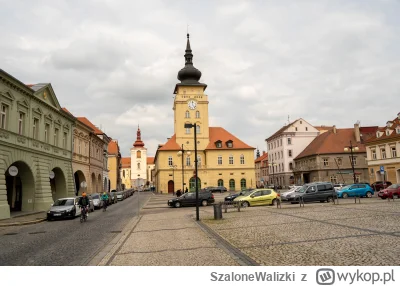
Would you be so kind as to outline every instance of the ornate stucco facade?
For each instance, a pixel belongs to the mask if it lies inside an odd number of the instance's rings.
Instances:
[[[174,116],[174,135],[163,145],[158,148],[155,158],[155,184],[157,192],[168,193],[174,193],[177,189],[187,188],[194,192],[196,179],[194,178],[195,162],[196,158],[198,168],[198,185],[200,189],[209,186],[224,186],[231,190],[237,190],[256,186],[254,159],[254,148],[246,144],[232,134],[220,127],[210,127],[208,110],[209,98],[204,92],[207,86],[199,81],[202,72],[193,67],[193,56],[188,35],[185,57],[185,66],[178,74],[178,78],[181,82],[176,85],[174,92],[175,96],[173,104]],[[197,155],[195,159],[194,132],[196,132],[197,150]],[[184,128],[185,123],[196,124],[197,128]]]
[[[9,218],[12,211],[47,211],[54,200],[61,197],[74,195],[74,189],[72,163],[72,138],[74,117],[62,110],[51,84],[44,84],[26,85],[0,69],[0,106],[1,110],[0,129],[0,218]]]
[[[122,190],[122,182],[121,178],[120,171],[122,167],[121,160],[121,156],[120,149],[118,143],[118,141],[112,138],[108,145],[108,163],[110,190],[118,190],[116,191]]]

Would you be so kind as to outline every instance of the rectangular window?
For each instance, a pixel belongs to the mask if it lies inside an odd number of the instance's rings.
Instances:
[[[234,160],[232,154],[229,158],[229,164],[232,165],[234,164]]]
[[[391,147],[391,152],[392,158],[396,158],[397,156],[397,152],[396,147]]]
[[[308,131],[308,127],[305,127],[305,130]]]
[[[245,160],[243,154],[240,158],[240,164],[243,164],[241,165],[245,164]]]
[[[353,164],[356,165],[357,165],[357,157],[354,157],[353,155]]]
[[[186,166],[191,166],[191,162],[190,157],[186,157]]]
[[[172,156],[169,156],[168,161],[168,165],[171,166],[173,165]]]
[[[292,143],[292,139],[291,138],[287,138],[288,145],[291,145]]]
[[[186,128],[185,130],[185,134],[190,134],[191,128]]]
[[[66,145],[67,141],[67,134],[65,131],[63,134],[63,148],[66,149],[67,147],[67,143]]]
[[[381,157],[382,159],[386,159],[386,153],[385,149],[381,149]]]
[[[56,128],[54,131],[54,145],[57,146],[58,146],[59,138],[59,129]]]
[[[39,120],[36,118],[34,118],[33,121],[33,132],[32,136],[34,139],[38,139],[38,134],[39,124]]]
[[[218,156],[218,165],[222,165],[222,156]]]
[[[0,128],[5,129],[6,129],[7,125],[7,120],[8,106],[3,104],[1,105],[0,118]]]
[[[323,162],[324,166],[329,166],[329,164],[328,159],[323,159]]]
[[[47,143],[49,143],[49,134],[50,126],[49,124],[45,124],[44,137],[45,137],[44,139],[46,140],[43,140]]]
[[[21,112],[19,112],[18,127],[18,133],[19,135],[23,135],[24,127],[24,122],[25,114]]]
[[[288,156],[291,157],[292,157],[292,150],[288,150]]]
[[[201,157],[202,156],[198,155],[197,160],[197,166],[200,167],[201,165]]]
[[[374,160],[378,159],[377,158],[376,154],[376,150],[371,150],[372,158]]]

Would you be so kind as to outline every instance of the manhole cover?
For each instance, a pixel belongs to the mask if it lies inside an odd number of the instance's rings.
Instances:
[[[111,231],[111,233],[121,233],[123,231],[117,230],[115,231]]]
[[[32,232],[28,234],[37,234],[46,233],[46,231],[39,231],[37,232]]]
[[[6,235],[17,235],[19,233],[5,233],[7,234],[3,234]]]

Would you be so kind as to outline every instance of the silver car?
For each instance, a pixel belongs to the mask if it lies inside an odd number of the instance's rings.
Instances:
[[[101,195],[97,193],[94,193],[89,195],[91,198],[93,202],[94,209],[101,209],[103,206],[103,201],[101,199]]]
[[[303,186],[296,186],[292,188],[288,191],[281,194],[281,198],[284,202],[285,201],[287,200],[287,196],[292,194],[301,188]]]
[[[81,214],[81,211],[78,204],[79,200],[79,197],[68,197],[66,198],[61,198],[56,200],[47,213],[47,219],[50,220],[58,218],[68,218],[66,217],[73,218]]]

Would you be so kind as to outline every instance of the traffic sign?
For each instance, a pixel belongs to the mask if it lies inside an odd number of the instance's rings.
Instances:
[[[384,166],[380,166],[380,173],[383,174],[385,173]]]

